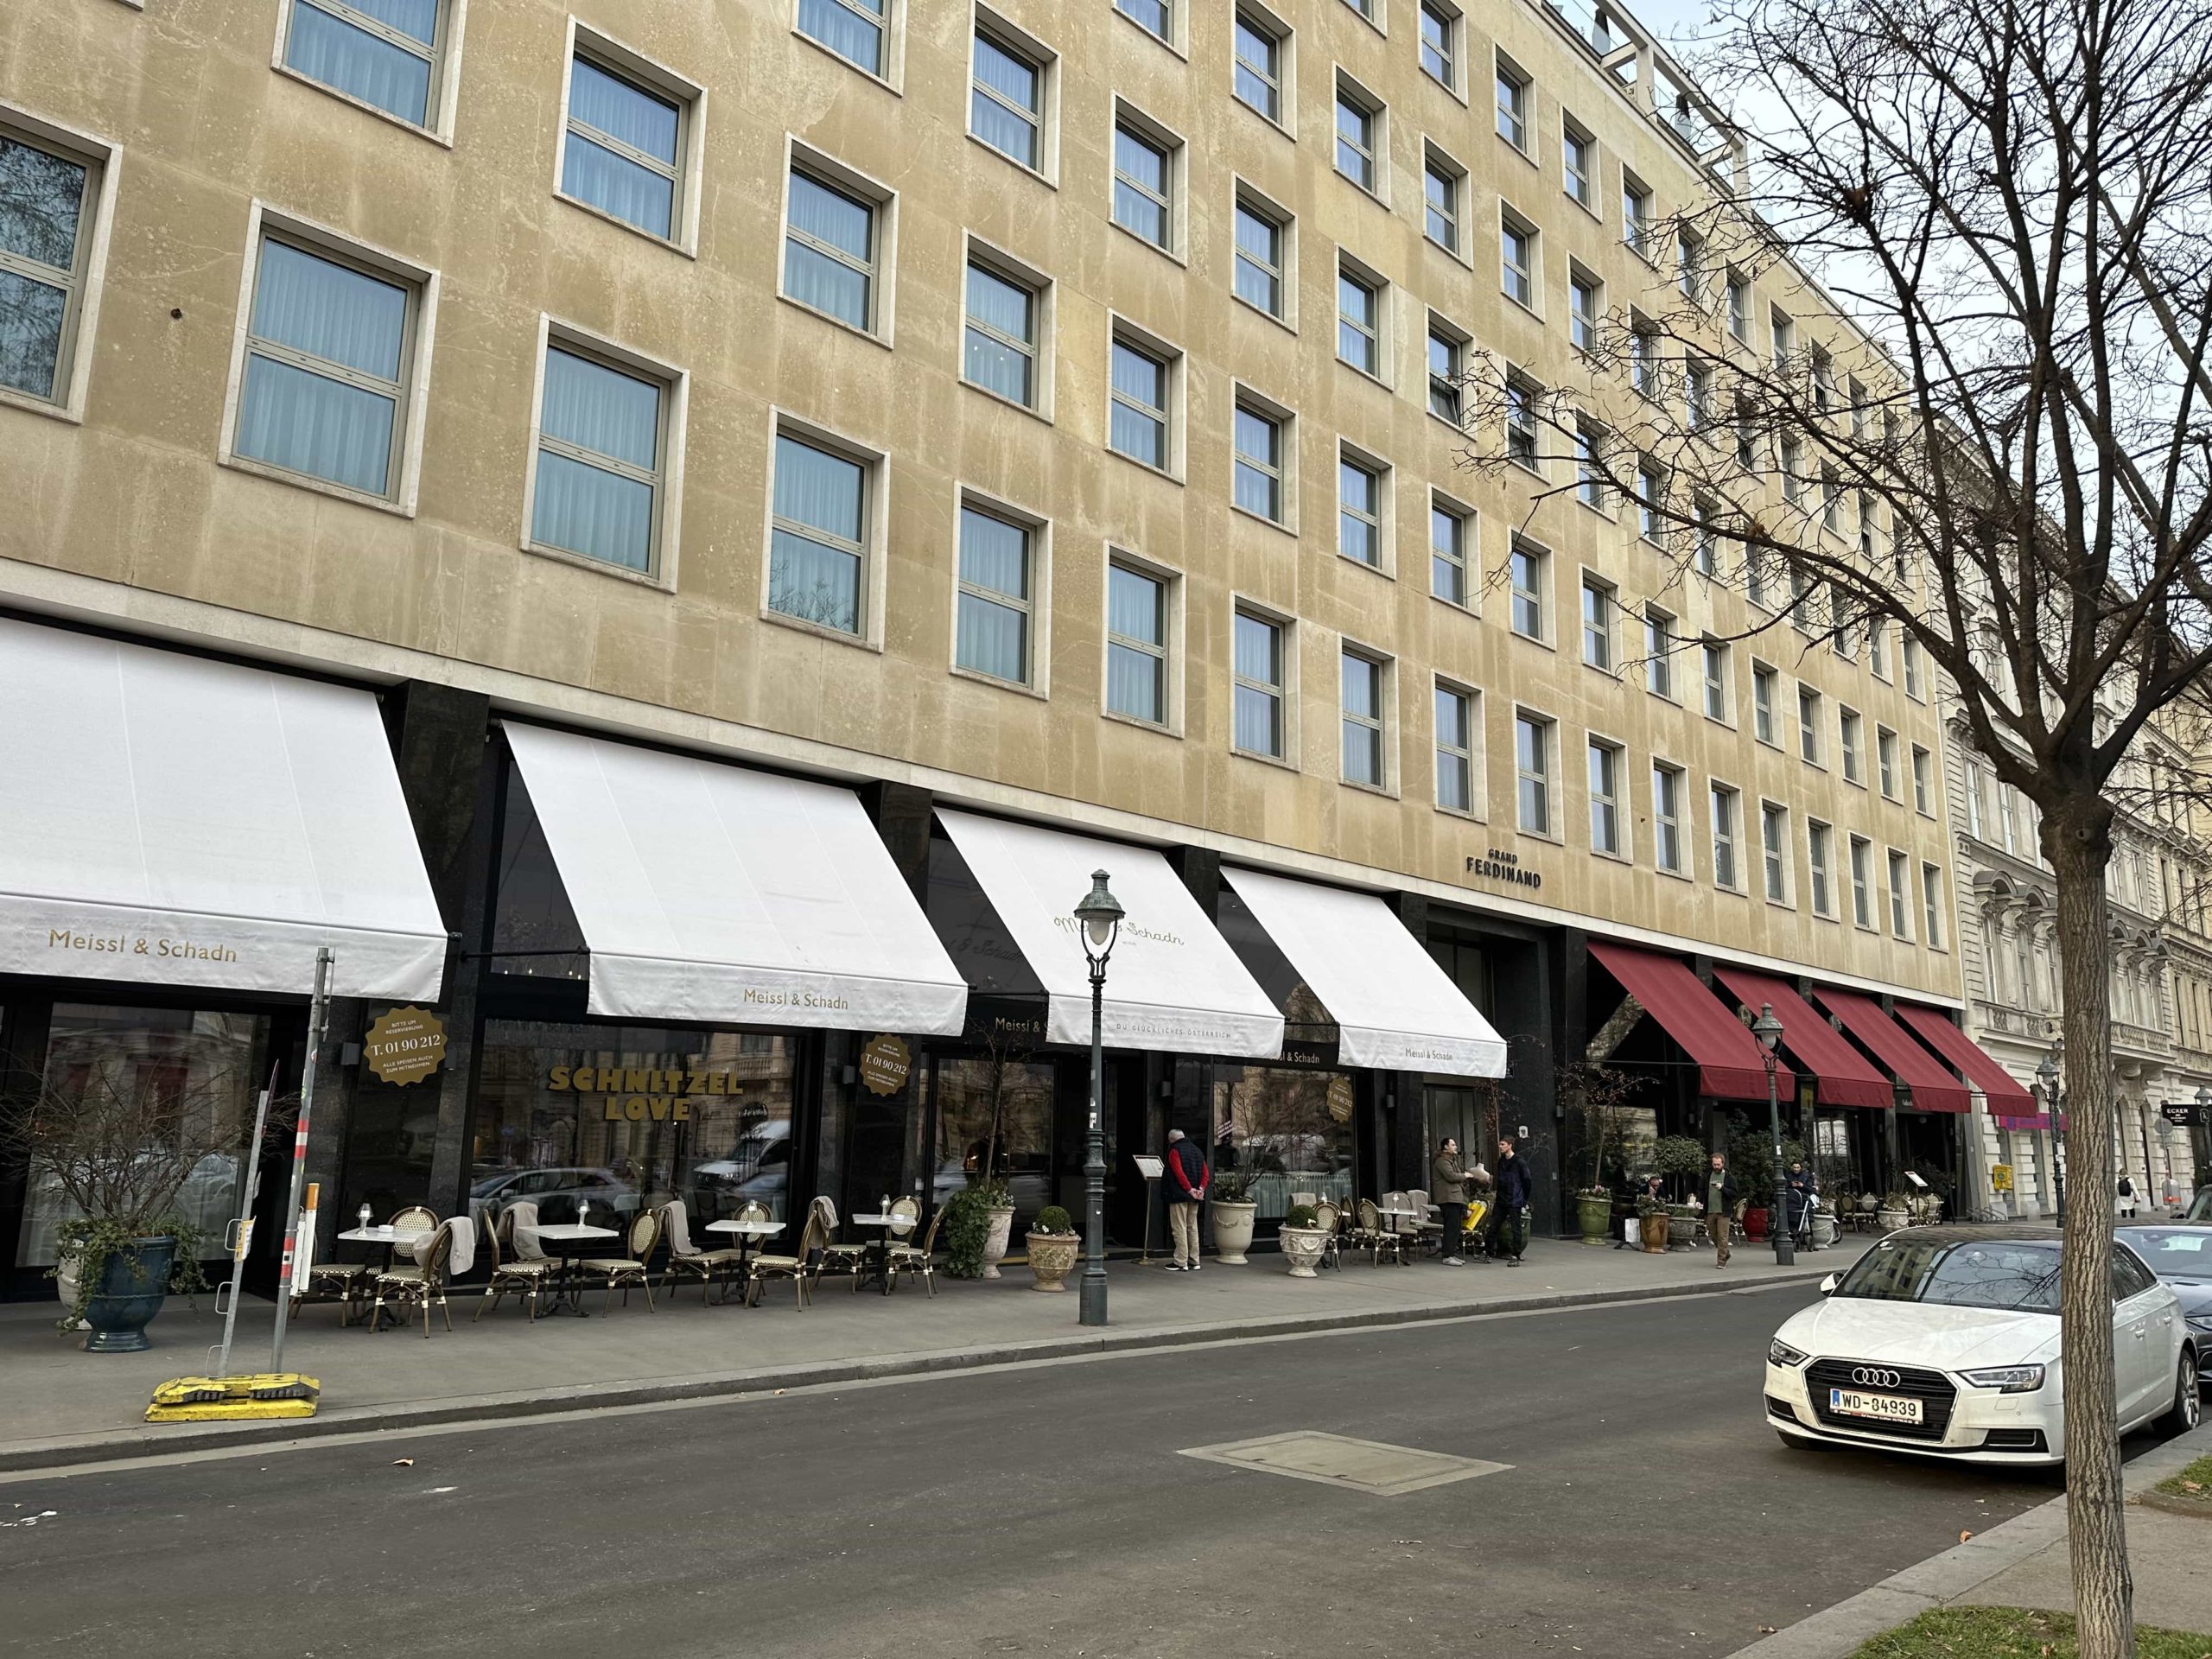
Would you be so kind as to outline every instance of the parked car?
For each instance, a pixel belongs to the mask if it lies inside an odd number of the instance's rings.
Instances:
[[[609,1169],[586,1167],[501,1169],[482,1176],[471,1185],[468,1204],[471,1217],[496,1219],[511,1203],[525,1200],[537,1205],[539,1222],[551,1224],[575,1221],[579,1200],[588,1203],[593,1215],[602,1219],[611,1215],[626,1218],[638,1211],[640,1200],[639,1191]]]
[[[734,1205],[757,1198],[781,1214],[775,1202],[788,1190],[791,1125],[789,1120],[762,1120],[744,1128],[727,1156],[694,1165],[690,1180],[702,1196],[708,1193],[728,1197]]]
[[[2191,1224],[2212,1224],[2212,1185],[2198,1189],[2180,1220]]]
[[[2182,1316],[2196,1340],[2201,1355],[2212,1358],[2212,1225],[2148,1224],[2125,1227],[2120,1235],[2177,1297]],[[2200,1371],[2200,1384],[2212,1387]]]
[[[1822,1288],[1825,1300],[1785,1321],[1770,1342],[1765,1370],[1764,1405],[1767,1421],[1792,1448],[1819,1443],[1868,1446],[1974,1462],[2056,1465],[2066,1459],[2060,1322],[2061,1242],[2057,1234],[2005,1235],[1936,1224],[1890,1234]],[[2183,1320],[2175,1290],[2159,1280],[2123,1233],[2113,1247],[2113,1319],[2119,1422],[2123,1433],[2156,1421],[2178,1433],[2199,1420],[2199,1338]]]

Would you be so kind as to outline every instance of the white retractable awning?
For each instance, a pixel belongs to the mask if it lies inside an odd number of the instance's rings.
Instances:
[[[612,1016],[924,1033],[957,1033],[964,1020],[967,989],[855,795],[849,790],[614,741],[509,722],[506,734],[589,950],[588,1008]]]
[[[441,988],[448,938],[424,868],[374,696],[365,691],[24,622],[0,620],[0,972],[293,994],[312,993],[318,946],[333,949],[332,993],[341,995],[431,1001]]]
[[[940,810],[938,817],[1048,995],[1047,1041],[1087,1045],[1091,1036],[1087,960],[1072,911],[1090,890],[1092,872],[1103,869],[1126,913],[1109,964],[1101,1015],[1104,1041],[1110,1046],[1251,1058],[1280,1056],[1283,1019],[1160,853],[1041,827]]]
[[[1251,870],[1224,868],[1224,876],[1339,1027],[1338,1059],[1346,1065],[1471,1077],[1498,1077],[1506,1074],[1506,1047],[1494,1029],[1380,898]]]

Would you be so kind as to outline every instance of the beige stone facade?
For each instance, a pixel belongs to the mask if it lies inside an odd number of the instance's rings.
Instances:
[[[1670,696],[1654,693],[1634,630],[1656,602],[1681,640],[1748,626],[1742,592],[1669,570],[1627,521],[1464,469],[1464,434],[1430,410],[1429,321],[1555,385],[1571,375],[1569,262],[1602,278],[1617,304],[1673,276],[1623,245],[1623,165],[1669,210],[1705,188],[1698,159],[1553,11],[1524,3],[1452,16],[1450,88],[1425,70],[1418,0],[1274,0],[1283,104],[1279,124],[1238,99],[1227,0],[1178,0],[1165,44],[1106,0],[887,0],[886,75],[871,75],[796,31],[794,0],[443,0],[423,126],[381,113],[285,66],[298,1],[66,0],[0,16],[0,132],[95,162],[62,373],[50,397],[9,395],[0,413],[0,603],[372,680],[423,677],[490,691],[500,704],[846,778],[911,780],[959,800],[1522,916],[1728,953],[1945,1002],[1959,995],[1939,728],[1926,683],[1910,696],[1893,641],[1885,674],[1787,630],[1732,647],[1722,720],[1706,716],[1696,653],[1675,658]],[[256,250],[268,228],[351,259],[410,296],[397,446],[384,499],[257,467],[235,440]],[[663,379],[656,549],[645,573],[531,547],[531,487],[548,334]],[[767,604],[772,461],[779,429],[826,441],[867,466],[861,618],[850,635],[777,614]],[[569,57],[579,48],[681,104],[670,236],[649,235],[561,191]],[[956,668],[960,505],[987,502],[1030,529],[1033,633],[1027,686]],[[876,209],[872,327],[848,327],[785,293],[786,181],[794,156]],[[1151,724],[1106,711],[1106,569],[1116,553],[1167,581],[1166,718]],[[974,256],[1036,284],[1036,408],[963,384],[963,269]],[[1232,630],[1241,604],[1288,626],[1287,753],[1277,762],[1232,743]],[[969,130],[977,22],[1043,69],[1040,165],[1024,168]],[[1149,468],[1109,449],[1109,354],[1116,333],[1168,353],[1168,465]],[[1283,526],[1233,507],[1232,429],[1240,397],[1289,414]],[[1382,786],[1342,781],[1338,669],[1347,643],[1383,664]],[[1113,222],[1116,119],[1171,155],[1165,250]],[[1282,319],[1236,296],[1234,209],[1241,191],[1284,219]],[[1439,678],[1477,697],[1471,810],[1438,806],[1433,707]],[[1381,474],[1380,569],[1339,556],[1338,464],[1345,446]],[[1516,710],[1549,719],[1550,836],[1516,827]],[[1431,592],[1431,492],[1472,512],[1467,604]],[[1380,284],[1378,372],[1339,360],[1339,260]],[[1516,636],[1503,571],[1517,529],[1547,550],[1545,639]],[[1623,856],[1592,851],[1586,742],[1617,742]],[[1342,87],[1381,117],[1372,193],[1337,170],[1334,105]],[[1681,767],[1683,875],[1655,868],[1654,759]],[[1618,589],[1611,672],[1581,660],[1583,572]],[[1529,306],[1501,293],[1500,207],[1538,233]],[[1456,171],[1456,253],[1425,235],[1424,168],[1432,156]],[[1734,890],[1715,886],[1710,782],[1738,789]],[[1764,898],[1758,803],[1787,809],[1784,902]],[[1523,79],[1524,152],[1499,136],[1495,52]],[[1565,121],[1594,146],[1590,207],[1564,188]],[[1752,659],[1776,669],[1773,744],[1753,736]],[[1815,913],[1808,821],[1831,825],[1827,915]],[[1496,848],[1542,877],[1540,889],[1469,873]],[[1819,690],[1817,765],[1800,757],[1799,683]],[[1851,837],[1869,847],[1868,925],[1854,925]],[[1859,716],[1859,784],[1841,776],[1844,712]],[[1892,929],[1890,852],[1910,886]],[[1923,867],[1937,871],[1936,938],[1929,938]],[[1878,786],[1883,732],[1895,735],[1890,798]],[[1620,36],[1646,87],[1656,60]]]

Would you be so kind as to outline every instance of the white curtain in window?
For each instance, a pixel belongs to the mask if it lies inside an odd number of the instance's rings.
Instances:
[[[550,449],[540,448],[531,534],[534,541],[642,571],[650,568],[655,503],[653,485]],[[546,436],[650,472],[658,472],[661,387],[550,346],[547,353],[541,429]]]
[[[795,171],[790,180],[790,221],[791,228],[868,264],[873,258],[874,209]],[[869,279],[867,274],[834,258],[794,237],[787,246],[785,287],[792,297],[861,327],[869,322]]]
[[[378,495],[387,493],[396,404],[395,400],[256,354],[247,359],[235,448],[238,454],[292,471]]]
[[[859,12],[881,15],[881,0],[852,0],[850,6],[837,0],[799,0],[799,30],[873,73],[880,73],[880,25],[868,22]]]
[[[263,245],[251,326],[253,335],[396,384],[403,351],[407,296],[404,288],[272,239]]]
[[[778,439],[773,510],[776,518],[807,526],[857,547],[862,539],[865,474],[861,465],[787,436]],[[770,604],[775,610],[849,632],[858,632],[860,559],[856,553],[778,527],[772,537]]]
[[[430,60],[365,29],[313,0],[295,0],[286,51],[287,65],[302,74],[419,125],[427,122]],[[436,0],[349,0],[350,9],[429,46],[435,38]]]
[[[646,470],[657,470],[660,386],[553,347],[547,353],[542,428],[545,434]]]

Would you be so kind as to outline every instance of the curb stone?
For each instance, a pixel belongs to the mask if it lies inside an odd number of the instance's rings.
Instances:
[[[1059,1360],[1240,1340],[1286,1337],[1719,1294],[1743,1294],[1815,1282],[1829,1269],[1767,1276],[1725,1287],[1702,1283],[1527,1294],[1470,1303],[1435,1304],[1136,1329],[1110,1334],[1007,1342],[982,1347],[926,1351],[696,1375],[576,1384],[551,1389],[321,1411],[314,1417],[232,1423],[132,1427],[105,1434],[0,1443],[0,1472],[16,1473],[352,1433],[551,1414],[585,1408],[639,1406],[950,1372],[1010,1363]]]
[[[2059,1496],[1778,1632],[1737,1650],[1728,1659],[1848,1659],[1864,1643],[1931,1609],[1946,1605],[2067,1536],[2066,1497]],[[2124,1466],[2123,1476],[2130,1503],[2148,1502],[2150,1487],[2212,1450],[2212,1424],[2153,1448]]]

